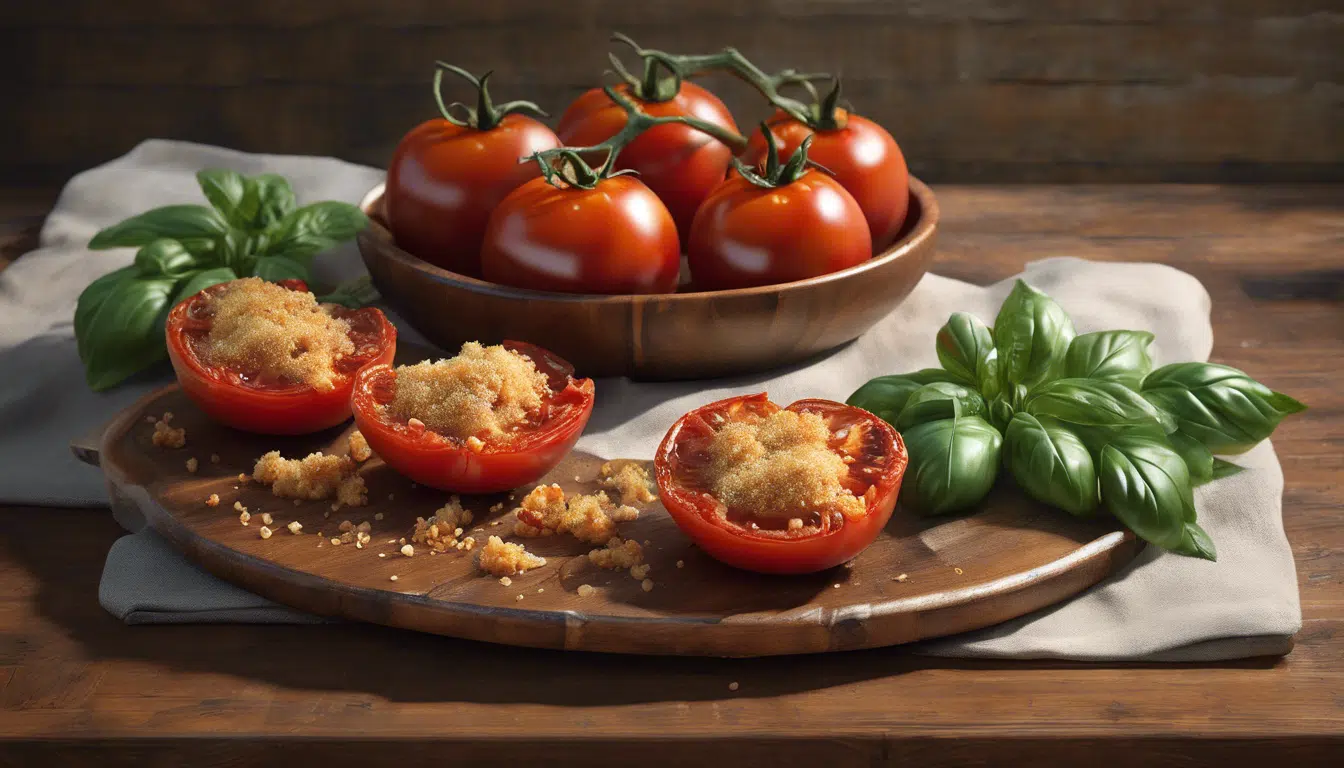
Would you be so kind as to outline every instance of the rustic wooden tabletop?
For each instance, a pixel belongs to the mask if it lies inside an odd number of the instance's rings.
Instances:
[[[336,766],[460,760],[641,765],[727,764],[842,767],[916,761],[929,767],[1045,759],[1051,764],[1184,765],[1265,759],[1308,766],[1340,759],[1344,745],[1344,389],[1344,186],[945,186],[936,189],[945,215],[937,272],[982,283],[1011,275],[1032,259],[1056,255],[1165,262],[1199,276],[1213,297],[1214,357],[1312,405],[1310,412],[1285,422],[1274,438],[1286,479],[1284,522],[1296,555],[1305,625],[1287,658],[1195,665],[951,661],[918,657],[900,648],[809,657],[736,660],[617,657],[495,647],[363,625],[126,627],[101,610],[96,594],[104,555],[121,530],[97,510],[0,507],[0,764],[280,765],[299,760]],[[55,194],[19,190],[0,192],[0,266],[33,246],[32,231]]]

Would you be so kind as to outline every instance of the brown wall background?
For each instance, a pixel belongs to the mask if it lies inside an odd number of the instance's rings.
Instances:
[[[433,59],[442,58],[476,71],[493,67],[498,98],[532,98],[555,114],[602,75],[610,30],[623,30],[645,45],[680,52],[706,52],[732,43],[763,67],[840,71],[852,102],[893,131],[916,173],[932,181],[1344,180],[1344,3],[1339,0],[796,0],[333,0],[0,0],[0,110],[0,177],[9,182],[58,183],[76,171],[117,156],[148,136],[189,139],[256,151],[329,154],[382,167],[403,131],[436,113],[428,88]],[[735,81],[711,83],[746,127],[765,113],[753,92]]]

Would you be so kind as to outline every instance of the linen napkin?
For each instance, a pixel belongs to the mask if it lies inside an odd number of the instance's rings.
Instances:
[[[176,142],[149,141],[117,161],[77,176],[67,187],[42,232],[41,248],[0,273],[0,370],[33,371],[32,378],[7,376],[0,385],[0,417],[10,428],[0,436],[0,501],[99,505],[107,502],[100,474],[69,459],[67,441],[94,428],[162,379],[142,381],[102,396],[84,388],[70,324],[75,298],[91,279],[130,262],[131,252],[90,253],[83,246],[96,230],[148,207],[197,198],[193,173],[203,167],[231,167],[244,173],[275,172],[291,178],[301,202],[323,199],[357,200],[382,177],[381,172],[328,159],[253,155]],[[1249,470],[1196,490],[1201,524],[1219,545],[1218,563],[1175,556],[1150,547],[1121,572],[1071,601],[991,628],[917,646],[921,652],[947,656],[1105,660],[1196,661],[1285,653],[1301,623],[1294,561],[1282,529],[1282,474],[1272,448],[1267,442],[1237,460]],[[951,312],[963,309],[991,322],[1013,281],[981,287],[929,274],[904,303],[860,339],[818,360],[765,374],[701,382],[652,383],[617,379],[597,381],[598,404],[579,447],[602,456],[649,457],[669,424],[688,409],[721,397],[765,390],[779,403],[810,396],[841,399],[872,376],[936,365],[932,337]],[[1153,331],[1155,361],[1206,360],[1212,345],[1208,295],[1193,277],[1162,265],[1098,263],[1062,258],[1031,263],[1022,277],[1060,302],[1081,332],[1118,328]],[[99,595],[105,608],[129,623],[315,621],[201,573],[149,530],[119,539],[109,554]],[[346,247],[319,258],[320,277],[347,277],[361,270],[354,248]],[[397,323],[403,337],[417,338],[407,324]]]

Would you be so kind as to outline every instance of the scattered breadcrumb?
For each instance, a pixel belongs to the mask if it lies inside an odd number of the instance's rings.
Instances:
[[[740,686],[738,682],[735,681],[730,683],[728,687],[730,691],[738,691]]]
[[[330,543],[335,546],[338,546],[342,544],[341,538],[334,537],[330,539]]]
[[[604,492],[573,496],[567,500],[563,491],[557,484],[534,487],[522,501],[516,512],[517,518],[514,528],[515,535],[530,537],[551,535],[555,533],[569,533],[582,541],[593,543],[605,543],[616,533],[616,523],[637,519],[639,512],[634,507],[614,505]]]
[[[153,424],[159,419],[152,415],[147,415],[145,418],[146,423]]]
[[[489,513],[497,513],[502,510],[505,506],[503,502],[500,502],[493,505],[489,508]]]
[[[505,542],[497,536],[490,536],[479,555],[478,564],[480,569],[495,576],[508,576],[520,574],[530,569],[546,565],[546,560],[530,553],[520,544]]]
[[[217,454],[211,454],[209,459],[212,464],[216,464],[220,463],[220,456]]]
[[[536,591],[537,591],[538,594],[544,593],[544,588],[538,587]]]
[[[895,581],[900,582],[905,582],[908,578],[908,574],[902,573],[894,578]]]
[[[367,505],[367,490],[364,478],[357,475],[353,475],[341,481],[337,489],[337,503],[346,506],[357,507]]]
[[[648,504],[656,498],[649,488],[650,480],[647,470],[640,462],[629,460],[617,460],[604,463],[600,470],[603,486],[619,492],[621,504]]]
[[[511,578],[507,576],[499,577],[499,583],[504,586],[511,586],[512,582]]]
[[[199,467],[199,461],[194,457],[187,459],[185,466],[188,472],[193,474],[197,472]]]
[[[594,587],[588,584],[578,586],[577,593],[580,597],[590,597],[595,591]]]
[[[581,482],[581,476],[576,474],[574,477],[574,481],[577,482]]]
[[[391,575],[389,580],[394,582],[397,581],[399,577],[396,575]]]
[[[463,531],[462,525],[469,524],[472,518],[471,513],[462,507],[459,496],[452,496],[446,504],[440,508],[428,519],[418,517],[410,538],[412,542],[425,545],[434,553],[443,552],[450,548],[461,549],[471,549],[464,542],[458,540]]]
[[[677,561],[676,562],[676,568],[680,569],[685,567],[685,560],[679,560]]]
[[[646,563],[635,565],[630,567],[629,572],[633,579],[640,580],[644,580],[647,576],[651,568],[651,564]]]
[[[400,552],[403,556],[410,557],[414,556],[415,552],[414,547],[408,544],[401,547]]]
[[[380,521],[384,519],[384,513],[380,512],[374,514],[374,521]]]
[[[834,585],[833,583],[833,588],[839,589],[841,586],[841,584],[839,583],[835,583]]]
[[[234,501],[233,508],[235,511],[244,512],[248,511],[246,507],[239,501]]]
[[[372,457],[372,451],[366,439],[359,430],[355,430],[348,436],[347,443],[349,456],[357,462],[363,462]]]
[[[392,501],[395,499],[395,495],[389,492],[388,497],[387,496],[388,501]]]
[[[271,514],[264,511],[261,515],[262,524],[270,526],[273,522],[273,518]]]
[[[516,601],[521,601],[525,598],[523,594],[518,594],[516,597]]]
[[[466,537],[460,544],[461,548],[466,551],[472,551],[476,544],[476,539],[473,537]]]
[[[186,443],[186,428],[174,428],[169,425],[171,418],[171,412],[164,413],[164,417],[154,423],[154,431],[151,438],[152,444],[156,447],[171,449],[178,449],[184,447]]]
[[[466,441],[475,451],[484,448],[479,437],[498,435],[524,423],[540,410],[548,390],[547,379],[529,358],[502,346],[486,347],[477,342],[468,342],[461,347],[459,354],[449,359],[396,367],[396,393],[386,408],[391,415],[408,423],[414,418],[441,435]]]
[[[250,521],[251,517],[250,513],[245,509],[239,514],[239,519],[240,523],[244,526],[248,526]]]
[[[622,541],[619,537],[611,537],[604,548],[591,550],[588,554],[589,562],[598,567],[608,569],[631,569],[643,562],[643,550],[638,542],[631,540]]]
[[[651,592],[654,586],[654,582],[650,579],[646,578],[641,582],[641,587],[644,592]]]
[[[220,499],[217,493],[213,493],[206,499],[205,504],[210,507],[215,507],[219,505]]]
[[[955,567],[957,568],[954,568],[954,572],[959,575],[961,575],[965,572],[959,567]]]
[[[386,553],[378,553],[378,557],[383,558],[387,557]]]
[[[297,507],[301,505],[302,501],[299,499],[294,499],[293,501],[293,505]]]
[[[261,370],[274,377],[309,385],[320,391],[333,391],[337,374],[333,365],[343,357],[356,351],[349,335],[351,328],[349,322],[332,314],[333,305],[319,305],[312,293],[295,291],[252,277],[232,281],[225,289],[211,297],[208,304],[213,316],[212,325],[203,348],[203,356],[210,364],[236,369]]]
[[[357,469],[355,462],[348,457],[326,455],[320,452],[312,453],[302,459],[285,459],[276,451],[271,451],[259,458],[254,466],[253,479],[265,485],[269,485],[274,496],[281,497],[315,500],[327,499],[334,494],[338,495],[338,503],[359,506],[364,502],[352,503],[351,493],[347,489],[343,494],[338,491]],[[358,484],[358,495],[362,497],[363,484],[362,477]]]
[[[239,473],[237,477],[237,481],[241,484],[245,484],[250,480],[249,476],[243,473]]]
[[[268,527],[263,525],[259,530],[260,537],[263,539],[268,539],[271,537],[272,533],[271,529]]]
[[[299,521],[291,521],[286,527],[292,533],[290,534],[298,535],[301,533],[303,526]]]

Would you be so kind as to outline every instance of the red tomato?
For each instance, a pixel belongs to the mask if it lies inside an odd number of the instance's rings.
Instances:
[[[319,391],[310,386],[210,365],[203,360],[199,351],[211,328],[212,318],[207,308],[207,299],[229,285],[225,283],[204,290],[174,307],[167,318],[166,333],[169,356],[183,391],[211,418],[226,425],[249,432],[281,435],[306,434],[341,424],[350,418],[350,398],[356,372],[369,365],[391,362],[395,353],[396,329],[377,308],[353,310],[338,307],[332,313],[347,320],[351,325],[350,337],[356,348],[355,353],[340,360],[336,365],[339,375],[335,388],[329,391]]]
[[[871,236],[862,209],[838,182],[813,168],[791,183],[775,188],[760,188],[736,173],[721,183],[708,197],[696,215],[687,249],[688,261],[694,286],[700,290],[717,290],[784,283],[827,274],[862,263],[872,256]]]
[[[504,439],[488,438],[480,451],[469,450],[462,441],[440,435],[419,425],[415,429],[388,416],[383,406],[395,397],[396,371],[389,365],[370,366],[359,373],[351,402],[357,426],[374,452],[396,471],[418,483],[450,492],[473,494],[499,492],[536,482],[559,463],[579,438],[590,417],[594,403],[594,385],[591,379],[574,379],[574,369],[567,362],[545,350],[526,343],[506,341],[502,345],[528,357],[549,380],[550,395],[538,420]]]
[[[622,150],[617,160],[617,168],[638,170],[640,178],[664,202],[676,223],[680,238],[684,242],[690,230],[692,220],[699,205],[724,176],[734,155],[730,148],[717,140],[686,125],[666,124],[653,127]],[[600,89],[592,89],[578,97],[560,118],[556,133],[566,146],[591,146],[606,140],[620,131],[627,121],[627,114]],[[633,100],[643,112],[655,117],[682,116],[694,117],[737,132],[737,127],[727,107],[712,93],[697,84],[683,81],[673,99],[660,102],[645,101],[635,97],[627,84],[618,85],[616,90]]]
[[[541,177],[528,182],[503,199],[490,218],[481,252],[483,277],[488,281],[528,289],[574,293],[607,294],[648,294],[673,292],[677,286],[680,264],[680,250],[676,227],[667,209],[651,190],[632,175],[600,179],[593,190],[575,186],[555,187]]]
[[[879,125],[863,117],[836,109],[836,120],[842,127],[830,130],[816,131],[779,110],[768,122],[779,146],[778,151],[781,158],[790,156],[807,136],[815,134],[808,157],[830,171],[834,177],[854,198],[864,212],[871,233],[874,253],[879,252],[893,242],[905,220],[909,203],[909,175],[902,152],[890,134]],[[757,131],[750,138],[742,160],[749,164],[760,164],[766,156],[765,138]]]
[[[427,121],[407,134],[396,149],[389,168],[384,201],[389,227],[399,246],[428,262],[462,274],[480,276],[480,245],[490,213],[503,198],[526,181],[540,175],[537,165],[518,161],[536,152],[560,146],[556,135],[541,122],[522,114],[507,114],[496,127],[484,131],[458,126],[442,118]]]
[[[886,525],[894,509],[908,458],[904,444],[895,429],[867,411],[832,401],[811,399],[794,402],[787,410],[815,413],[823,418],[832,431],[831,448],[853,458],[844,486],[866,501],[864,513],[849,518],[838,510],[822,511],[819,524],[792,531],[779,519],[759,519],[726,508],[702,487],[698,478],[707,458],[704,448],[717,429],[732,421],[769,415],[781,409],[763,393],[721,400],[691,411],[673,424],[656,453],[655,468],[661,501],[680,529],[710,555],[727,564],[759,573],[798,574],[820,571],[844,563],[866,548]]]

